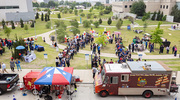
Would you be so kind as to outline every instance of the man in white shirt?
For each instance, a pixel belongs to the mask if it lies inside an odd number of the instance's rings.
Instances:
[[[60,61],[60,63],[63,56],[62,52],[61,51],[58,55]]]
[[[4,73],[4,70],[7,74],[8,72],[6,70],[6,66],[2,61],[2,73]]]

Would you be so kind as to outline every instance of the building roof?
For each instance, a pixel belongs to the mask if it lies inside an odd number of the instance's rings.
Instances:
[[[107,64],[103,65],[105,66],[105,69],[107,73],[112,73],[110,72],[115,73],[113,72],[122,73],[131,73],[131,71],[127,65],[128,64],[124,63],[122,64]]]
[[[147,62],[141,61],[137,61],[135,62],[127,62],[128,65],[132,72],[133,71],[143,71],[147,70],[150,71],[171,71],[165,67],[161,64],[155,61],[145,61]]]

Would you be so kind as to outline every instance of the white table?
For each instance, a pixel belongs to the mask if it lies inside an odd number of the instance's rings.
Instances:
[[[31,55],[24,56],[25,63],[26,62],[31,62],[36,59],[36,55],[35,54],[31,54]]]

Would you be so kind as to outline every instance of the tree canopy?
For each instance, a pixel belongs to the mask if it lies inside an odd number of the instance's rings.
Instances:
[[[134,2],[132,5],[131,9],[130,10],[131,13],[137,14],[137,16],[143,16],[145,12],[146,6],[144,2],[142,1],[137,1],[139,2]]]

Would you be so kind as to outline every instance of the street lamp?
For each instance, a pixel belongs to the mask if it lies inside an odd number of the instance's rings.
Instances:
[[[54,25],[55,29],[55,31],[56,43],[57,45],[57,37],[56,26],[58,25]]]

